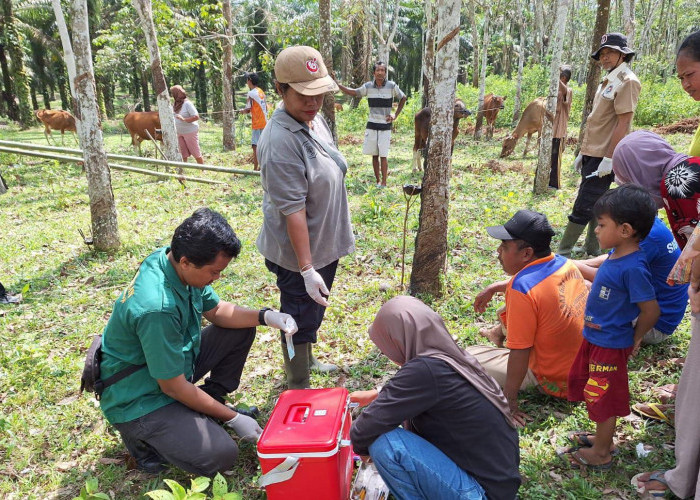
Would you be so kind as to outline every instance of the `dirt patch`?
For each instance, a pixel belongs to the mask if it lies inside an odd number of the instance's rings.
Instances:
[[[654,132],[661,135],[667,134],[682,133],[694,133],[697,129],[700,124],[700,117],[690,118],[684,119],[669,125],[661,127],[657,127],[653,129]]]
[[[502,162],[498,160],[492,159],[478,166],[477,169],[489,170],[494,173],[501,174],[509,172],[529,173],[530,169],[525,163],[519,161],[509,162]]]
[[[340,145],[357,145],[363,143],[363,138],[358,137],[353,135],[347,135],[338,139],[340,140],[338,141]]]
[[[578,137],[568,136],[567,136],[565,144],[567,146],[574,146],[578,144]]]

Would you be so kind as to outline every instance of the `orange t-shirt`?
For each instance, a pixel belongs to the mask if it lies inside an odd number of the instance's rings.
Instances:
[[[266,115],[267,111],[266,97],[264,92],[258,87],[257,87],[249,91],[248,96],[249,108],[251,109],[252,125],[252,129],[256,130],[265,128],[267,121]]]
[[[501,317],[507,329],[507,348],[512,349],[530,349],[529,367],[546,393],[564,399],[567,395],[567,380],[569,371],[582,341],[583,320],[588,291],[582,275],[573,263],[563,257],[552,254],[550,256],[535,260],[515,275],[507,285],[505,295],[505,309]]]

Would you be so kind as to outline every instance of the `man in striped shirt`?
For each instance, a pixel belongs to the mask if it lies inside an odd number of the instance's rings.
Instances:
[[[374,66],[374,81],[368,82],[356,89],[351,89],[338,83],[338,86],[343,93],[355,97],[367,97],[369,108],[369,117],[366,127],[363,154],[372,155],[373,165],[377,186],[381,188],[386,187],[388,171],[388,164],[387,159],[389,150],[392,124],[401,112],[407,98],[395,82],[386,79],[387,73],[387,65],[382,62],[376,62]],[[396,112],[392,114],[392,106],[394,99],[398,100]]]

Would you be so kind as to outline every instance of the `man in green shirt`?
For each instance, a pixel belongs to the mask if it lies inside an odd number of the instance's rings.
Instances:
[[[262,430],[253,418],[239,413],[224,403],[226,395],[238,388],[242,371],[258,325],[267,325],[293,334],[298,328],[291,316],[265,308],[259,311],[243,308],[220,299],[210,286],[240,251],[241,244],[234,231],[221,215],[207,208],[199,208],[176,229],[170,246],[158,249],[143,261],[136,275],[119,296],[103,335],[101,374],[103,380],[131,365],[146,366],[104,389],[100,403],[104,415],[119,431],[127,448],[142,471],[157,472],[169,463],[194,474],[211,476],[231,468],[238,455],[237,445],[217,422],[222,422],[244,440],[256,441]],[[212,324],[200,331],[202,315]],[[198,386],[193,385],[208,373],[208,377]]]

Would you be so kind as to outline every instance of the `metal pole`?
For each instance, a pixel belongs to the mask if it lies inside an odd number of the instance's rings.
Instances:
[[[151,170],[109,163],[109,167],[117,170],[121,170],[139,173],[164,178],[173,178],[179,180],[184,180],[208,184],[226,184],[225,182],[200,178],[185,176],[174,174],[155,172]],[[32,156],[48,159],[56,160],[61,162],[76,163],[83,164],[84,160],[80,158],[47,153],[43,153],[34,151],[28,151],[14,148],[10,148],[0,145],[0,153],[7,153]]]
[[[125,155],[113,154],[107,153],[107,158],[117,160],[125,161],[177,167],[180,166],[185,168],[236,174],[259,176],[259,171],[246,170],[217,166],[183,162],[173,162],[165,160],[154,159]],[[51,146],[45,146],[32,143],[8,141],[0,140],[0,146],[25,148],[27,150],[52,151],[61,153],[76,154],[83,155],[82,149],[62,148]]]

